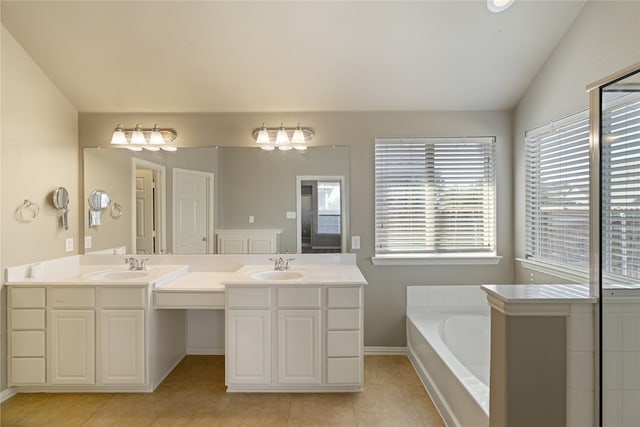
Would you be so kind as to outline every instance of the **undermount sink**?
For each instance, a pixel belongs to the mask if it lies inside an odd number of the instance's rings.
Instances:
[[[114,281],[130,279],[138,279],[147,276],[150,272],[147,270],[108,270],[104,271],[99,271],[85,274],[83,277],[85,279],[95,281]]]
[[[306,274],[306,272],[301,270],[264,270],[250,273],[249,272],[248,276],[254,279],[261,280],[289,280],[303,278]]]

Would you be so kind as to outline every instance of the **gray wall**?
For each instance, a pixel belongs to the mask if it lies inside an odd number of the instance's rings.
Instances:
[[[350,234],[361,236],[361,248],[357,253],[357,263],[370,284],[365,290],[365,346],[405,346],[406,285],[508,283],[513,282],[512,217],[512,113],[499,111],[495,112],[366,112],[344,113],[337,112],[205,114],[129,114],[79,113],[79,141],[82,147],[107,145],[114,127],[119,123],[130,126],[140,123],[144,126],[157,123],[164,127],[174,127],[179,135],[176,144],[180,146],[193,146],[256,147],[251,135],[252,129],[264,123],[270,126],[279,124],[294,125],[299,122],[314,129],[316,134],[310,145],[330,146],[336,145],[349,147],[350,197]],[[498,265],[478,266],[428,266],[420,267],[372,266],[371,259],[374,253],[374,140],[377,137],[448,136],[497,136],[497,251],[504,258]],[[242,171],[250,181],[250,171]]]
[[[570,28],[537,75],[515,109],[514,158],[514,238],[515,256],[524,258],[525,244],[524,222],[525,208],[525,167],[524,134],[528,130],[580,111],[588,109],[589,105],[586,86],[618,70],[640,61],[640,1],[600,1],[587,3]],[[563,280],[525,269],[516,263],[516,282],[521,283],[529,282],[538,283],[561,283]]]

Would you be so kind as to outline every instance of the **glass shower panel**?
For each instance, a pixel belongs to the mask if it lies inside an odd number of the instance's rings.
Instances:
[[[636,73],[601,87],[600,130],[601,188],[600,291],[601,299],[601,396],[602,426],[640,426],[640,72]]]

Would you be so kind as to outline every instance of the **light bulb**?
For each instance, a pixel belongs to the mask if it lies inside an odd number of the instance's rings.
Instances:
[[[268,151],[272,151],[276,148],[272,145],[262,145],[260,148],[263,150]]]
[[[122,125],[118,125],[114,130],[112,137],[112,139],[110,143],[116,145],[123,145],[127,144],[126,135],[125,137],[124,129]]]
[[[291,141],[291,143],[296,144],[303,144],[307,141],[305,141],[304,133],[299,123],[293,134]]]
[[[174,152],[177,151],[177,148],[178,147],[165,145],[160,147],[162,150],[170,152]]]
[[[164,145],[166,142],[157,124],[155,124],[150,135],[149,142],[149,144],[154,145]]]
[[[281,145],[289,144],[289,138],[283,125],[281,123],[281,126],[277,133],[276,140],[276,144]]]
[[[307,150],[307,146],[305,145],[294,145],[293,148],[297,150],[302,151]]]
[[[142,144],[146,144],[146,140],[139,124],[137,124],[132,133],[131,140],[131,144],[135,144],[138,145]]]
[[[271,143],[269,136],[268,131],[265,125],[263,123],[263,125],[259,132],[256,139],[256,143],[261,144],[267,144]]]

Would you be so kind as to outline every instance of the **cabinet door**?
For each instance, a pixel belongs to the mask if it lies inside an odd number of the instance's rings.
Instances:
[[[255,254],[273,254],[277,253],[277,239],[275,235],[261,235],[258,234],[254,235],[250,235],[248,239],[248,253]]]
[[[227,310],[227,344],[225,357],[227,373],[227,384],[271,384],[271,355],[270,310]]]
[[[100,336],[99,340],[100,368],[99,378],[102,384],[143,384],[145,380],[145,357],[144,310],[100,310]]]
[[[52,384],[94,384],[95,374],[95,318],[94,310],[50,310],[50,349],[49,353],[50,359],[50,369],[51,375],[50,380]]]
[[[279,310],[278,315],[278,382],[282,384],[321,384],[321,335],[320,310]]]
[[[242,235],[218,235],[218,254],[242,254],[248,252],[247,244],[247,240],[246,236]]]

